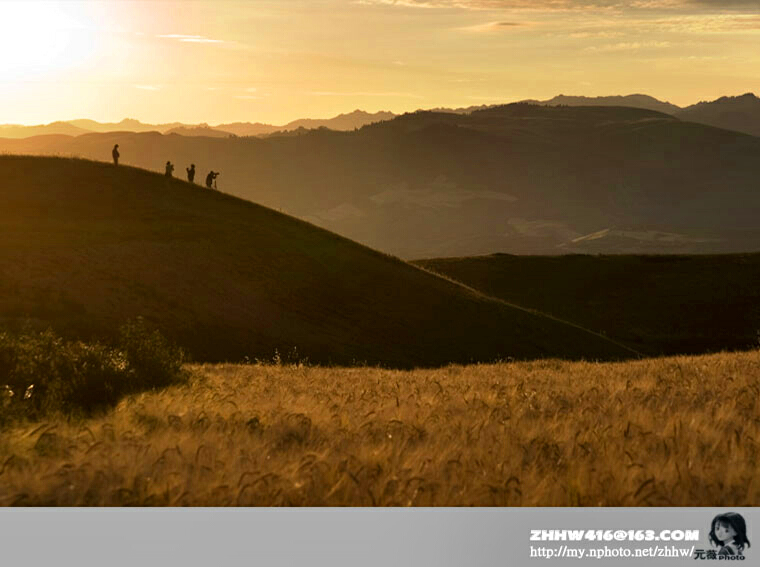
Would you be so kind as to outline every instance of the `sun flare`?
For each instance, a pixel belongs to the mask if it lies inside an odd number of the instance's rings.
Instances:
[[[4,81],[42,81],[49,80],[86,61],[92,55],[94,46],[84,10],[78,4],[61,2],[12,2],[0,2],[0,20],[6,24],[0,37],[0,52],[4,53],[0,60],[0,73]]]

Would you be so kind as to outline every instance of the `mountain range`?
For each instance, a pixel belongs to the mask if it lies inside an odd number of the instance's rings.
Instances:
[[[568,96],[560,94],[548,100],[527,100],[523,101],[531,104],[535,104],[555,106],[559,105],[572,106],[616,106],[638,108],[652,110],[668,114],[675,115],[683,109],[668,102],[663,102],[651,96],[642,94],[635,94],[623,96],[600,96],[596,97],[574,96]]]
[[[725,96],[713,101],[704,101],[682,108],[667,102],[662,102],[648,95],[638,94],[623,96],[589,97],[560,95],[546,101],[525,101],[538,104],[551,105],[586,106],[623,106],[653,110],[672,115],[684,121],[694,122],[745,133],[760,137],[760,100],[752,92],[739,96]]]
[[[165,135],[155,132],[41,136],[19,140],[0,140],[0,152],[69,155],[109,161],[112,146],[119,142],[123,163],[161,172],[168,159],[181,171],[195,162],[201,181],[208,170],[221,171],[218,183],[220,190],[290,214],[384,252],[410,259],[477,255],[498,252],[521,254],[602,253],[699,253],[748,252],[760,249],[760,234],[754,212],[760,208],[760,138],[690,122],[656,111],[626,107],[537,105],[519,103],[464,113],[414,112],[352,131],[310,130],[299,136],[220,138]]]
[[[177,122],[160,124],[145,124],[133,119],[125,119],[118,123],[101,123],[86,119],[54,122],[46,125],[26,126],[8,124],[0,126],[0,138],[21,138],[47,134],[62,134],[74,136],[92,132],[110,132],[115,131],[176,133],[181,135],[218,137],[235,136],[264,136],[308,129],[326,128],[339,131],[349,131],[372,123],[393,119],[397,114],[384,111],[373,113],[356,110],[327,119],[299,119],[280,126],[270,124],[245,122],[225,123],[212,126],[205,124],[185,124]],[[555,106],[617,106],[648,109],[672,115],[684,120],[760,136],[760,100],[752,92],[739,96],[725,96],[710,102],[705,101],[683,108],[644,94],[592,97],[559,95],[547,100],[528,100],[520,101],[532,104]],[[465,114],[501,105],[478,105],[458,108],[432,108],[430,112]]]
[[[280,126],[260,123],[240,122],[221,124],[212,127],[205,123],[196,125],[177,122],[158,124],[146,124],[136,120],[127,118],[117,123],[102,123],[87,119],[54,122],[46,125],[27,126],[10,124],[0,125],[0,138],[22,138],[39,135],[52,134],[78,135],[96,132],[148,132],[173,133],[190,136],[226,137],[231,136],[258,136],[297,130],[303,128],[309,129],[324,128],[340,131],[351,130],[372,123],[393,118],[395,114],[388,112],[367,113],[361,110],[356,110],[350,113],[342,114],[329,119],[299,119]]]

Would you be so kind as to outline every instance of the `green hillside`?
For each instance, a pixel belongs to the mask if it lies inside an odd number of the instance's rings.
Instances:
[[[25,323],[54,329],[68,337],[101,338],[112,336],[123,321],[140,315],[188,350],[195,359],[207,361],[271,358],[276,350],[284,355],[296,347],[299,356],[320,363],[366,363],[396,366],[432,365],[509,357],[618,358],[632,353],[592,333],[505,304],[309,224],[243,200],[135,168],[71,159],[0,156],[0,233],[0,325],[13,328]]]
[[[499,255],[478,257],[422,260],[414,263],[465,283],[489,295],[571,320],[649,354],[700,353],[757,346],[760,332],[760,254],[672,256],[664,255],[636,256],[601,256],[575,255],[548,257]]]

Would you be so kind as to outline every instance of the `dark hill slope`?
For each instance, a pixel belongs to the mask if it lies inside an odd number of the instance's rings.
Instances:
[[[675,114],[681,108],[668,102],[664,102],[647,95],[641,94],[633,94],[622,96],[600,96],[594,97],[558,95],[549,100],[540,101],[534,100],[528,100],[523,102],[554,106],[560,105],[575,106],[609,106],[642,108],[670,114]]]
[[[295,347],[313,362],[353,363],[362,361],[398,366],[431,365],[508,356],[527,358],[550,356],[607,358],[630,354],[605,339],[569,325],[511,307],[331,233],[250,202],[134,168],[71,159],[0,156],[0,233],[0,318],[4,325],[16,325],[29,318],[38,326],[50,325],[68,336],[109,336],[126,319],[142,315],[191,352],[197,360],[214,360],[271,357],[276,349],[284,353]]]
[[[496,255],[477,257],[421,260],[414,263],[465,283],[489,295],[574,321],[649,354],[700,353],[757,346],[760,328],[760,254],[735,255],[655,256],[604,256],[572,255],[549,257]]]
[[[701,102],[683,109],[673,114],[681,119],[710,125],[721,128],[743,132],[756,136],[760,136],[760,99],[750,92],[743,95],[731,97],[725,96],[713,101]]]
[[[611,96],[593,97],[559,95],[549,100],[540,101],[530,100],[523,102],[553,106],[559,105],[578,106],[622,106],[654,110],[675,116],[681,120],[703,124],[760,137],[760,100],[752,92],[739,96],[724,96],[712,101],[704,101],[682,108],[646,95]]]
[[[161,171],[169,159],[181,169],[194,162],[202,176],[210,169],[221,172],[220,189],[296,216],[380,250],[407,257],[464,256],[496,252],[555,254],[565,252],[732,252],[760,250],[760,236],[754,211],[760,208],[760,138],[687,122],[646,109],[607,107],[556,107],[515,104],[476,111],[466,115],[426,112],[408,114],[352,132],[313,131],[300,136],[263,139],[218,139],[157,134],[87,134],[53,144],[32,139],[25,145],[0,139],[0,151],[73,154],[109,162],[112,145],[119,142],[123,163]]]

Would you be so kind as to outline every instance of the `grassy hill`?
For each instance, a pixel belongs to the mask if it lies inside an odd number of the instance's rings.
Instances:
[[[73,159],[0,156],[0,189],[0,326],[17,327],[26,321],[37,327],[51,326],[66,337],[108,337],[127,319],[142,315],[201,361],[271,358],[277,350],[285,356],[294,348],[311,362],[348,364],[359,362],[397,366],[432,365],[509,357],[615,358],[632,354],[601,337],[563,323],[513,307],[311,225],[247,201],[139,169]]]
[[[760,234],[754,212],[759,207],[760,138],[687,122],[652,110],[614,107],[557,107],[515,104],[484,109],[467,114],[417,112],[348,132],[316,131],[291,137],[221,139],[141,133],[87,134],[75,137],[0,140],[0,152],[75,155],[109,162],[112,145],[119,142],[123,163],[160,171],[169,159],[181,169],[194,162],[199,172],[220,171],[219,187],[228,192],[303,219],[371,247],[407,258],[465,256],[503,252],[523,254],[554,254],[571,252],[636,253],[699,253],[748,252],[760,250]]]
[[[521,257],[508,255],[422,260],[414,263],[470,285],[486,294],[574,321],[649,354],[699,353],[729,349],[744,349],[758,344],[760,328],[760,254],[741,254],[737,255],[658,256],[601,256],[575,255],[548,257]]]

